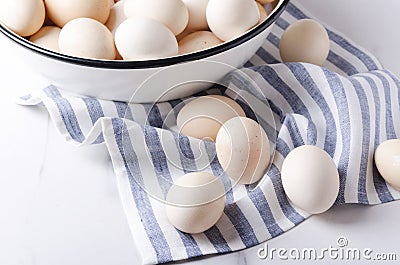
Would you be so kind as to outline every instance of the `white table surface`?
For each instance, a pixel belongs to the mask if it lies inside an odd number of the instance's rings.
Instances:
[[[14,104],[13,99],[29,88],[43,86],[43,80],[24,67],[13,62],[13,55],[6,51],[0,40],[0,214],[0,265],[84,265],[117,265],[140,264],[141,260],[137,253],[121,205],[110,160],[104,145],[77,148],[67,144],[57,132],[44,109],[33,107],[24,107]],[[321,249],[330,245],[336,246],[338,236],[346,236],[351,247],[370,248],[377,252],[395,252],[400,261],[400,201],[387,204],[370,207],[351,205],[334,208],[327,213],[312,217],[290,231],[268,242],[269,247],[288,249],[310,247]],[[400,75],[400,34],[398,30],[400,2],[396,0],[338,0],[334,1],[302,0],[303,4],[312,14],[336,28],[375,54],[385,67]],[[257,256],[258,247],[230,254],[195,260],[190,264],[267,264],[268,260],[260,260]],[[327,259],[319,264],[338,263]],[[351,264],[360,264],[359,260]],[[278,264],[283,262],[275,259]]]

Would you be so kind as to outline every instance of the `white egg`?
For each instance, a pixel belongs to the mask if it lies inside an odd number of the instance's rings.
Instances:
[[[256,25],[257,25],[260,19],[260,13],[257,5],[254,0],[209,0],[209,3],[207,7],[206,14],[208,24],[212,32],[219,38],[224,41],[228,41],[241,35]]]
[[[62,30],[58,27],[54,26],[48,26],[41,28],[38,32],[31,36],[29,40],[34,43],[44,48],[58,52],[59,52],[59,45],[58,43],[59,39],[59,35],[61,31]]]
[[[211,32],[207,31],[199,31],[190,34],[185,37],[179,41],[178,46],[179,44],[179,54],[186,54],[195,52],[207,49],[213,47],[222,43],[222,41],[218,38]]]
[[[178,55],[178,43],[173,33],[164,25],[156,20],[145,18],[130,18],[121,23],[121,24],[117,29],[115,35],[115,42],[118,50],[124,60],[143,60],[156,59],[174,56]]]
[[[173,184],[168,192],[166,199],[166,214],[169,221],[174,227],[183,232],[188,233],[200,233],[207,230],[217,223],[223,213],[226,199],[224,186],[218,178],[206,172],[193,172],[185,175],[180,178]]]
[[[264,130],[258,123],[251,119],[244,117],[236,117],[225,122],[218,132],[216,140],[216,151],[218,159],[222,167],[229,177],[239,184],[251,184],[260,180],[265,174],[270,162],[270,146],[268,138]]]
[[[46,0],[45,2],[47,14],[54,23],[60,27],[62,27],[68,22],[77,18],[91,18],[96,20],[104,24],[107,20],[110,12],[111,6],[109,0],[67,0]]]
[[[45,18],[45,8],[43,0],[7,0],[0,3],[0,22],[17,34],[21,36],[29,36],[37,32],[42,26],[44,22]]]
[[[185,4],[188,10],[189,14],[189,20],[186,29],[193,32],[196,31],[206,30],[208,29],[208,25],[206,17],[206,11],[208,3],[208,0],[182,0]]]
[[[309,145],[305,145],[294,149],[288,154],[283,163],[281,173],[282,183],[285,193],[291,202],[298,207],[312,214],[317,214],[327,211],[334,203],[337,197],[339,190],[339,176],[337,168],[331,157],[323,150],[317,147]]]
[[[125,13],[128,18],[150,18],[158,21],[162,23],[168,27],[174,34],[176,36],[183,32],[188,22],[189,18],[188,11],[184,3],[180,0],[144,0],[126,0],[125,5]]]
[[[282,58],[283,62],[302,62],[309,63],[321,66],[323,65],[328,56],[330,48],[330,42],[328,34],[324,27],[319,23],[310,19],[303,19],[297,21],[289,26],[282,35],[279,46],[281,58]]]
[[[113,6],[111,9],[109,17],[106,23],[107,28],[115,35],[116,30],[121,23],[127,19],[125,15],[124,8],[124,1],[126,0],[122,0],[113,5]]]
[[[60,52],[70,55],[80,57],[96,59],[104,59],[113,60],[116,56],[116,52],[112,33],[102,24],[96,20],[88,18],[78,18],[67,23],[61,30],[59,38],[59,44]]]
[[[400,139],[394,139],[386,141],[379,145],[375,152],[375,163],[377,168],[379,172],[385,180],[388,183],[396,189],[400,191]]]
[[[208,95],[210,96],[205,96],[194,99],[182,108],[177,117],[177,125],[181,134],[201,139],[207,138],[208,139],[215,140],[218,132],[223,123],[236,116],[245,116],[244,112],[238,103],[227,97],[216,95]]]

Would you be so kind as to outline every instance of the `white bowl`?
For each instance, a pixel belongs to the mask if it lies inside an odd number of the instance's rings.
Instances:
[[[111,61],[86,59],[74,57],[54,52],[38,46],[15,34],[0,24],[1,36],[8,38],[8,42],[14,49],[16,58],[27,65],[33,70],[47,79],[52,84],[62,89],[83,95],[104,99],[122,101],[129,101],[138,103],[162,101],[180,98],[191,95],[207,88],[211,82],[216,82],[232,70],[243,66],[261,46],[270,32],[273,24],[285,8],[289,0],[280,0],[277,6],[267,19],[257,26],[239,37],[235,39],[209,49],[185,55],[162,59],[143,61]],[[153,77],[150,87],[138,90],[149,77]],[[172,87],[179,87],[171,90]],[[169,90],[174,91],[168,94]]]

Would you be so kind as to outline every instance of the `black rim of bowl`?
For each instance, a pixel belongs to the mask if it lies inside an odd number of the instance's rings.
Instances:
[[[224,43],[215,47],[205,50],[189,54],[159,59],[143,61],[102,60],[90,59],[75,57],[51,51],[41,47],[14,33],[10,30],[0,24],[0,31],[7,37],[21,46],[41,55],[68,63],[84,66],[99,68],[114,69],[138,69],[164,67],[185,62],[188,62],[203,59],[223,52],[229,50],[246,42],[262,32],[273,23],[274,23],[285,9],[290,0],[283,0],[276,10],[263,22],[246,33],[235,39]]]

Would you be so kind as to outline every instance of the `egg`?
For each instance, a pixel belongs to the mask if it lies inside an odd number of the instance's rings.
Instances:
[[[339,176],[337,168],[332,158],[323,150],[317,147],[309,145],[305,145],[294,149],[287,156],[282,165],[281,173],[282,185],[287,196],[292,203],[298,207],[312,214],[318,214],[327,211],[334,203],[337,197],[339,190]]]
[[[206,31],[200,31],[189,34],[185,37],[179,41],[178,46],[179,44],[179,54],[186,54],[190,53],[207,49],[222,43],[222,41],[215,36],[212,32]]]
[[[167,194],[166,199],[166,205],[165,209],[167,218],[172,225],[179,230],[186,233],[190,233],[194,234],[203,232],[215,225],[222,215],[225,205],[226,199],[224,185],[218,178],[211,174],[206,172],[193,172],[185,175],[180,178],[172,185]]]
[[[396,189],[400,191],[400,139],[393,139],[384,142],[378,146],[375,152],[374,158],[376,166],[379,172],[385,180],[388,183]]]
[[[189,14],[189,20],[186,29],[193,32],[196,31],[208,30],[208,25],[206,17],[206,11],[208,3],[208,0],[182,0],[186,6],[188,10]]]
[[[283,62],[302,62],[309,63],[321,66],[323,65],[328,56],[330,48],[330,42],[328,34],[324,27],[319,23],[310,19],[303,19],[297,21],[289,26],[282,35],[279,46],[280,54]]]
[[[189,18],[188,10],[182,0],[145,0],[147,1],[139,0],[125,0],[125,13],[128,18],[150,18],[158,21],[162,23],[170,29],[174,34],[176,36],[183,32],[188,22]]]
[[[0,2],[0,22],[6,26],[11,30],[17,34],[24,37],[29,36],[35,33],[40,29],[44,22],[45,18],[45,8],[43,0],[8,0]]]
[[[236,116],[245,116],[245,113],[238,103],[227,97],[218,95],[209,95],[194,99],[184,106],[178,114],[177,117],[177,126],[181,134],[201,139],[210,139],[215,141],[218,132],[223,123]]]
[[[256,25],[257,25],[260,19],[260,13],[256,1],[252,0],[209,0],[209,2],[206,11],[206,16],[208,24],[212,32],[219,38],[224,41],[228,41],[241,35]]]
[[[46,10],[49,17],[54,23],[60,27],[62,27],[68,22],[77,18],[91,18],[96,20],[104,24],[108,19],[111,7],[109,0],[67,0],[45,0]]]
[[[234,117],[223,124],[218,133],[216,139],[216,153],[219,161],[226,174],[237,183],[242,184],[251,184],[260,180],[265,174],[270,162],[270,146],[268,136],[260,125],[253,120],[245,117]]]
[[[96,20],[88,18],[78,18],[67,23],[61,30],[59,37],[59,46],[60,52],[70,55],[80,57],[96,59],[104,59],[113,60],[116,56],[116,52],[112,33],[102,24]]]
[[[46,26],[42,28],[38,31],[38,32],[31,36],[29,40],[34,43],[44,48],[54,51],[59,52],[59,43],[58,45],[59,35],[61,31],[62,30],[58,27],[54,26]]]
[[[107,28],[115,35],[115,32],[118,27],[121,23],[127,19],[125,15],[124,8],[124,0],[123,0],[114,4],[110,11],[110,14],[108,19],[106,23]]]
[[[260,14],[260,18],[259,23],[263,22],[266,18],[267,20],[268,15],[263,5],[262,5],[258,2],[256,2],[259,9]]]
[[[115,35],[115,42],[118,50],[124,60],[145,60],[156,59],[174,56],[178,54],[178,43],[173,33],[163,24],[155,20],[147,18],[130,18],[121,23],[121,24],[117,29]]]

